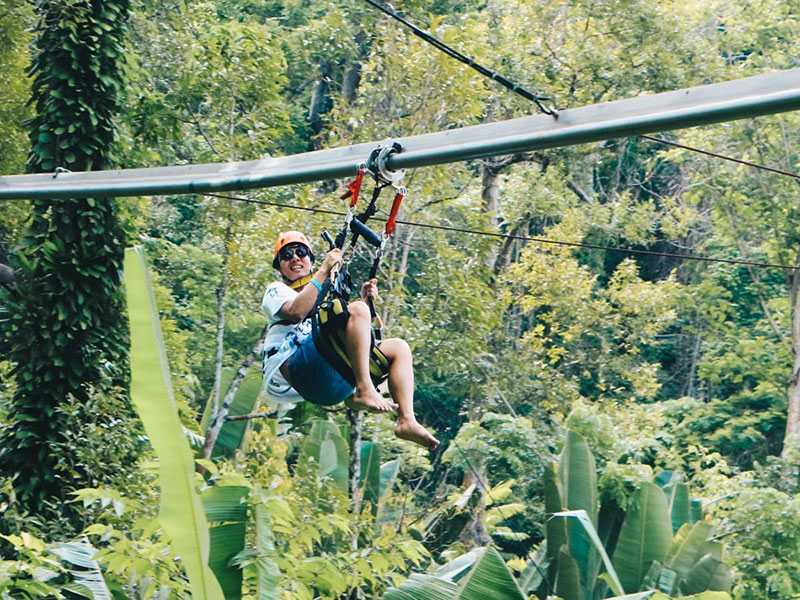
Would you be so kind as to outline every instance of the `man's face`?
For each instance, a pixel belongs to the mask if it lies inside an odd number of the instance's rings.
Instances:
[[[281,249],[279,256],[280,272],[288,281],[294,281],[300,278],[304,277],[310,273],[312,264],[308,250],[303,244],[290,244]]]

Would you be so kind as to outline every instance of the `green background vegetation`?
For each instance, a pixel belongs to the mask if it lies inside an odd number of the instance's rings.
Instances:
[[[550,517],[554,512],[584,510],[628,593],[651,588],[674,597],[725,588],[735,600],[788,600],[800,594],[800,527],[797,357],[800,351],[796,272],[481,237],[399,225],[382,264],[380,310],[391,335],[406,338],[415,353],[417,414],[444,442],[434,454],[395,440],[388,417],[365,417],[359,492],[347,493],[348,425],[343,411],[300,405],[288,411],[264,405],[249,377],[233,400],[235,411],[271,413],[226,430],[196,474],[173,466],[167,483],[184,482],[184,504],[168,495],[160,444],[182,429],[200,458],[209,398],[222,399],[262,333],[261,294],[273,277],[271,248],[278,231],[301,228],[313,240],[340,225],[332,216],[184,194],[114,200],[4,201],[0,210],[0,262],[16,269],[17,282],[0,288],[0,590],[4,597],[76,597],[93,588],[96,598],[220,597],[214,582],[200,595],[189,548],[205,547],[225,597],[310,599],[402,598],[471,598],[487,576],[503,594],[589,600],[615,594],[599,551],[578,517]],[[34,4],[0,0],[0,174],[250,160],[532,115],[536,107],[443,55],[356,0],[47,0]],[[546,239],[797,265],[800,254],[800,214],[796,181],[635,138],[409,171],[401,219]],[[492,69],[567,108],[799,67],[798,8],[785,0],[640,1],[409,0],[395,5],[413,22]],[[145,247],[172,388],[153,395],[176,420],[154,431],[136,394],[137,359],[156,378],[158,357],[128,356],[128,318],[121,279],[124,246]],[[659,134],[683,143],[799,173],[800,117],[788,114]],[[340,211],[341,181],[249,191],[249,199]],[[616,552],[636,526],[648,540],[644,553]],[[366,249],[353,260],[354,277],[365,277],[370,260]],[[193,539],[171,519],[198,515]]]

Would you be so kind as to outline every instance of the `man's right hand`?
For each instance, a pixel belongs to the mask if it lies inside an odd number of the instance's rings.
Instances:
[[[333,270],[341,266],[343,261],[342,252],[339,248],[334,248],[327,253],[320,267],[320,271],[327,277]]]

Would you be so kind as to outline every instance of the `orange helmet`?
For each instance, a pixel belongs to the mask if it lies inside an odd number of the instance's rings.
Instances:
[[[309,251],[309,256],[313,264],[314,260],[314,255],[310,243],[307,238],[302,232],[294,231],[287,231],[280,234],[276,241],[274,249],[274,257],[272,265],[275,269],[280,269],[279,263],[280,265],[279,254],[281,249],[289,244],[296,243],[304,245]]]

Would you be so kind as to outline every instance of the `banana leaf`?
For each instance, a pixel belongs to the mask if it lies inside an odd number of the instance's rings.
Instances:
[[[730,568],[717,558],[708,553],[700,559],[692,570],[684,579],[680,587],[681,592],[688,594],[696,593],[708,590],[726,592],[730,591],[732,580],[732,574]]]
[[[57,543],[48,549],[62,560],[80,568],[80,570],[70,570],[73,581],[62,586],[62,588],[79,595],[97,600],[112,600],[112,596],[98,564],[93,558],[97,550],[88,543],[79,542]]]
[[[694,565],[699,561],[702,556],[709,552],[708,539],[712,532],[712,525],[703,521],[692,525],[685,524],[678,532],[672,542],[665,558],[665,564],[678,573],[681,578],[685,578]]]
[[[458,581],[479,559],[483,555],[485,548],[476,548],[465,554],[458,556],[432,573],[437,578],[449,581]]]
[[[259,368],[251,368],[242,381],[235,395],[228,414],[232,416],[250,414],[255,407],[262,385],[261,374]],[[245,419],[240,421],[226,421],[221,428],[211,457],[216,458],[221,456],[232,457],[237,449],[241,447],[251,423]],[[236,369],[226,369],[223,374],[221,388],[223,397],[236,373]],[[206,431],[210,410],[211,398],[209,398],[201,423],[202,430]]]
[[[278,584],[280,577],[280,571],[272,556],[275,552],[272,530],[269,524],[269,515],[264,505],[257,505],[255,513],[256,523],[256,540],[258,556],[256,563],[258,575],[258,600],[278,600]]]
[[[613,592],[619,594],[624,594],[624,589],[595,529],[585,511],[581,510],[565,511],[560,513],[556,513],[553,517],[563,517],[574,518],[582,527],[593,544],[595,549],[601,557],[606,567],[608,576],[607,580]]]
[[[525,600],[525,597],[496,549],[490,546],[486,548],[474,566],[459,585],[432,575],[414,574],[397,588],[391,588],[382,596],[385,600]]]
[[[380,468],[379,495],[379,498],[383,498],[386,493],[390,490],[399,471],[400,463],[400,459],[394,459],[383,464]]]
[[[431,575],[413,574],[397,588],[391,588],[387,590],[383,597],[384,600],[454,600],[458,592],[458,585],[450,581],[439,579]]]
[[[699,594],[685,597],[676,598],[672,598],[659,591],[653,590],[610,598],[606,600],[731,600],[730,595],[724,592],[707,591]]]
[[[671,521],[668,514],[666,497],[663,491],[653,483],[645,482],[634,494],[631,505],[626,514],[619,536],[612,561],[614,568],[618,574],[623,587],[627,590],[641,590],[641,584],[653,561],[663,562],[672,537]]]
[[[562,501],[555,465],[551,463],[545,466],[544,472],[545,512],[550,515],[563,511],[565,507]],[[549,560],[553,561],[557,558],[562,548],[566,543],[567,539],[566,519],[562,518],[549,518],[545,525],[546,529],[547,551]]]
[[[669,492],[669,508],[671,519],[673,534],[676,534],[682,525],[690,522],[691,516],[690,510],[691,508],[691,503],[689,495],[689,489],[687,485],[683,483],[677,483]]]
[[[161,500],[159,519],[186,571],[191,587],[193,600],[223,600],[221,587],[208,565],[209,543],[208,527],[199,497],[194,488],[193,458],[177,413],[159,320],[143,250],[138,247],[126,250],[125,259],[125,283],[131,335],[131,398],[158,459]]]
[[[210,546],[209,565],[220,584],[226,600],[237,600],[241,598],[242,584],[242,572],[239,567],[231,564],[232,559],[244,549],[247,518],[247,505],[245,500],[249,493],[249,488],[242,486],[215,486],[205,490],[201,496],[207,520],[212,524],[209,532],[210,538]]]
[[[494,547],[488,546],[475,566],[465,577],[456,600],[481,600],[487,598],[495,600],[526,600],[516,581],[498,552]]]
[[[529,595],[537,591],[545,581],[547,576],[547,571],[551,563],[547,547],[547,541],[543,541],[540,545],[523,570],[518,579],[518,583],[524,594]]]
[[[565,600],[583,600],[583,588],[581,584],[580,570],[577,561],[571,556],[562,550],[559,554],[555,584],[555,594]]]
[[[301,447],[301,455],[315,460],[319,467],[318,475],[320,478],[331,477],[339,489],[347,494],[349,482],[349,452],[347,444],[338,427],[333,423],[326,421],[315,421],[309,434]]]
[[[596,468],[594,458],[584,438],[576,432],[568,430],[567,439],[560,458],[559,473],[563,505],[566,510],[584,510],[592,525],[596,531],[598,512],[598,500]],[[576,561],[580,570],[582,587],[586,590],[592,589],[599,570],[600,558],[587,532],[579,522],[573,520],[567,522],[569,553]]]
[[[690,518],[689,522],[693,524],[703,519],[703,508],[702,501],[697,498],[692,498],[690,504]]]
[[[381,453],[380,444],[371,442],[362,442],[361,447],[361,466],[359,484],[363,489],[363,501],[371,503],[371,509],[374,517],[377,513],[378,505],[380,497],[380,456]]]

